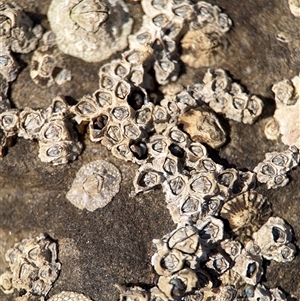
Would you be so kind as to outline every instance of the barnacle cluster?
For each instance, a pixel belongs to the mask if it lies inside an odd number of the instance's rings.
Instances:
[[[221,113],[227,118],[238,122],[242,122],[246,124],[251,124],[259,117],[262,112],[263,107],[263,103],[261,99],[254,95],[249,95],[243,91],[242,86],[236,82],[232,82],[231,78],[227,74],[223,69],[217,69],[213,72],[210,70],[207,71],[203,80],[203,84],[196,84],[191,87],[191,89],[196,97],[206,103],[217,113]]]
[[[11,294],[15,289],[19,291],[20,297],[15,300],[40,300],[47,295],[58,275],[62,265],[57,261],[57,247],[55,242],[50,238],[43,234],[41,234],[35,238],[24,239],[6,252],[5,258],[11,270],[4,273],[0,276],[0,287],[5,294]]]
[[[49,87],[56,83],[59,85],[65,84],[64,83],[71,80],[71,71],[65,68],[64,67],[62,56],[58,50],[57,47],[55,36],[50,30],[43,35],[42,40],[42,45],[37,48],[34,52],[31,62],[30,75],[34,83],[42,87]]]
[[[28,107],[21,111],[14,109],[8,109],[0,114],[0,127],[4,133],[6,138],[18,134],[19,137],[32,140],[38,140],[39,144],[39,157],[44,162],[51,162],[55,165],[62,164],[75,160],[82,151],[82,144],[78,141],[76,132],[73,129],[73,125],[68,115],[70,114],[69,107],[62,97],[57,96],[52,101],[51,105],[46,110],[37,109],[35,110]]]
[[[265,133],[267,138],[276,140],[281,134],[281,141],[285,144],[291,146],[295,145],[298,148],[300,148],[300,130],[299,132],[300,124],[300,77],[298,75],[291,79],[292,80],[285,79],[273,85],[272,90],[275,95],[276,109],[273,116],[267,123],[265,127]],[[290,118],[286,118],[287,115]]]
[[[99,88],[91,95],[85,95],[75,106],[70,106],[58,95],[47,109],[11,109],[7,95],[8,83],[16,78],[18,67],[10,51],[28,52],[36,48],[42,29],[32,26],[16,4],[0,4],[4,21],[0,20],[0,37],[5,42],[0,62],[5,68],[1,69],[0,120],[0,149],[6,145],[9,138],[16,136],[38,141],[40,160],[58,165],[75,160],[83,149],[73,125],[74,120],[80,129],[87,128],[90,140],[106,146],[117,158],[140,165],[134,180],[135,193],[144,193],[158,186],[162,187],[167,205],[173,220],[177,225],[175,230],[161,238],[153,240],[156,250],[151,261],[158,278],[150,289],[118,285],[122,301],[213,300],[225,301],[244,300],[287,300],[279,289],[268,289],[259,283],[264,272],[264,260],[291,261],[295,255],[291,228],[280,218],[271,216],[271,207],[266,198],[255,190],[257,181],[273,188],[284,186],[288,180],[285,174],[300,163],[298,137],[291,145],[285,135],[286,127],[281,125],[282,141],[292,146],[286,152],[266,154],[266,159],[252,171],[243,171],[223,166],[209,158],[209,148],[217,149],[226,143],[226,133],[217,115],[250,125],[262,114],[263,102],[257,96],[249,94],[222,69],[207,70],[202,82],[186,87],[170,83],[177,80],[180,70],[180,60],[193,67],[210,65],[217,52],[222,50],[225,35],[233,23],[218,7],[202,1],[196,3],[186,0],[141,0],[144,13],[141,29],[128,37],[128,49],[120,57],[102,65],[99,71]],[[44,35],[43,42],[32,57],[31,74],[33,81],[44,88],[68,80],[70,74],[66,71],[57,78],[55,68],[61,68],[57,46],[64,52],[88,61],[101,61],[127,46],[127,37],[131,30],[132,21],[123,1],[107,0],[53,0],[48,13],[49,20],[56,37],[50,32]],[[6,254],[11,270],[0,277],[0,284],[5,292],[10,293],[12,289],[25,290],[25,299],[46,296],[61,267],[57,261],[55,245],[42,235],[34,240],[24,240]],[[116,166],[98,159],[82,167],[78,172],[70,190],[66,196],[77,208],[93,211],[106,205],[119,190],[121,175]],[[299,76],[290,81],[286,80],[273,86],[277,107],[273,121],[281,118],[278,112],[286,112],[282,107],[297,111],[299,103]],[[63,292],[50,298],[51,301],[89,301],[85,296],[71,292]],[[157,85],[161,85],[162,99],[156,99],[148,94]],[[269,124],[268,135],[274,140],[279,136],[271,131],[277,127]],[[44,257],[44,251],[51,254],[50,259]]]
[[[265,161],[261,162],[254,168],[254,172],[256,172],[257,176],[257,180],[261,183],[266,183],[268,189],[272,188],[276,188],[285,186],[289,181],[288,177],[285,174],[298,165],[300,161],[299,149],[294,146],[290,146],[286,151],[280,152],[273,152],[265,154]]]

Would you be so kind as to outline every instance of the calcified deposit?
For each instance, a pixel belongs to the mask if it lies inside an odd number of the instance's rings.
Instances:
[[[93,143],[100,143],[119,159],[137,164],[139,168],[134,180],[135,193],[144,193],[160,186],[165,195],[166,205],[176,226],[173,231],[153,241],[156,251],[151,260],[157,279],[147,287],[118,285],[122,301],[213,300],[227,301],[242,300],[286,300],[285,294],[278,288],[268,288],[261,284],[266,267],[265,260],[272,260],[282,263],[293,261],[296,252],[291,228],[281,217],[272,217],[271,205],[267,198],[256,191],[257,185],[265,182],[268,189],[282,187],[289,183],[287,173],[299,164],[299,120],[299,76],[273,85],[276,103],[275,117],[267,123],[265,131],[268,138],[277,139],[282,133],[282,142],[286,144],[286,151],[266,153],[265,159],[251,171],[228,168],[215,162],[209,155],[209,149],[218,149],[227,143],[228,134],[220,119],[220,115],[227,119],[252,125],[262,114],[264,103],[260,97],[247,91],[222,68],[208,68],[203,78],[186,86],[176,84],[184,63],[193,67],[208,67],[222,59],[222,52],[226,44],[226,34],[233,25],[232,20],[218,7],[202,1],[194,3],[186,0],[142,0],[141,4],[145,13],[140,28],[131,35],[132,22],[124,1],[75,0],[66,2],[54,0],[49,8],[48,17],[53,32],[47,32],[42,36],[42,27],[34,26],[18,5],[1,3],[1,50],[0,147],[2,156],[13,136],[37,141],[39,145],[39,158],[54,165],[61,165],[76,160],[84,148],[77,132],[87,128],[86,134]],[[61,51],[90,62],[105,60],[117,51],[121,51],[120,57],[101,65],[99,72],[99,87],[93,94],[83,96],[73,107],[60,96],[55,96],[47,109],[34,109],[29,106],[21,110],[12,108],[7,97],[10,82],[16,79],[19,68],[13,54],[34,51],[30,75],[35,84],[45,88],[71,80],[71,72],[64,67]],[[0,286],[7,295],[18,289],[21,300],[44,300],[57,277],[61,266],[57,260],[55,243],[41,234],[38,238],[24,240],[6,253],[6,259],[11,269],[0,276]],[[94,211],[107,205],[120,189],[121,176],[117,167],[100,159],[81,167],[66,198],[78,208]],[[50,301],[85,301],[90,299],[79,293],[63,292],[51,297]],[[293,110],[294,122],[284,119],[287,110]],[[149,94],[159,85],[161,97]],[[105,46],[107,51],[97,51]]]

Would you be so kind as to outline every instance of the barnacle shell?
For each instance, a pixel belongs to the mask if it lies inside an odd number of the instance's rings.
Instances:
[[[257,180],[262,183],[267,183],[268,189],[272,188],[276,188],[285,186],[289,181],[286,175],[286,173],[299,164],[300,160],[300,153],[299,149],[295,146],[290,146],[286,151],[280,152],[276,152],[266,153],[264,161],[259,163],[254,169],[257,174]]]
[[[218,120],[216,115],[206,110],[198,108],[199,109],[192,109],[180,116],[179,121],[183,126],[184,131],[188,133],[193,141],[201,142],[202,143],[206,143],[212,147],[217,148],[221,146],[225,143],[226,139],[226,134]]]
[[[4,293],[10,293],[11,288],[20,291],[22,290],[26,292],[26,299],[33,295],[38,296],[46,296],[51,288],[53,283],[57,278],[61,266],[57,259],[57,253],[56,244],[48,237],[41,233],[38,237],[31,239],[24,239],[6,252],[5,258],[10,267],[11,273],[7,272],[0,277],[0,287],[4,288]]]
[[[280,134],[280,126],[278,122],[274,117],[270,117],[266,123],[264,129],[264,133],[267,139],[272,140],[276,140],[279,138]]]
[[[241,254],[238,255],[235,259],[235,263],[233,267],[233,270],[242,276],[245,282],[252,285],[256,285],[260,280],[263,273],[262,262],[262,257],[258,255],[254,255],[247,253],[244,249]]]
[[[91,301],[89,298],[84,295],[83,294],[69,291],[63,291],[59,293],[54,295],[50,298],[47,300],[52,301]]]
[[[14,81],[16,78],[19,72],[19,66],[17,62],[13,56],[8,48],[1,45],[1,39],[0,41],[0,74],[9,82]]]
[[[45,118],[42,111],[40,110],[34,110],[30,108],[26,107],[20,114],[20,126],[19,130],[18,135],[26,139],[37,139],[39,135],[39,133],[42,127],[45,122]]]
[[[253,296],[249,298],[250,301],[259,300],[272,301],[273,299],[270,292],[264,285],[258,284],[255,288],[253,295]],[[277,299],[275,300],[277,301]]]
[[[221,210],[220,215],[229,221],[230,226],[232,230],[236,235],[241,236],[240,239],[244,240],[245,237],[250,237],[252,233],[256,231],[261,227],[271,214],[271,208],[270,203],[266,200],[267,199],[253,190],[251,190],[243,193],[230,200],[224,204]]]
[[[73,183],[71,188],[66,195],[67,198],[70,202],[81,210],[85,208],[89,211],[93,211],[99,208],[106,206],[111,200],[119,191],[121,179],[121,175],[118,169],[112,164],[102,160],[97,160],[85,165],[77,172],[76,177]]]
[[[273,259],[279,262],[287,262],[293,260],[296,250],[295,246],[290,243],[292,239],[292,231],[291,227],[284,222],[284,220],[278,217],[270,217],[268,221],[256,232],[253,234],[254,242],[258,246],[263,257],[269,260]]]
[[[289,7],[292,13],[295,17],[300,17],[300,5],[298,1],[296,0],[289,0],[288,3],[289,3]]]
[[[33,23],[31,19],[23,12],[22,8],[12,1],[8,3],[0,1],[0,13],[2,17],[0,28],[1,33],[0,42],[1,46],[9,46],[13,52],[23,53],[27,53],[35,49],[37,45],[38,41],[42,35],[42,27],[39,25],[33,27]]]
[[[206,264],[207,267],[214,270],[215,271],[219,274],[223,274],[225,271],[229,269],[231,264],[230,259],[226,258],[226,257],[219,253],[215,254],[210,256],[208,261]]]
[[[82,59],[89,62],[98,62],[104,60],[109,57],[115,52],[123,50],[127,45],[127,38],[131,31],[133,21],[129,16],[127,9],[123,1],[109,0],[95,1],[97,0],[73,0],[69,1],[59,0],[53,0],[48,11],[48,17],[51,28],[56,35],[57,39],[57,44],[60,50],[65,53]]]
[[[223,222],[219,219],[210,216],[205,220],[198,220],[196,224],[196,226],[199,230],[199,238],[202,245],[206,246],[210,246],[222,240],[224,235],[224,226]]]
[[[140,301],[148,301],[149,299],[149,292],[137,286],[131,287],[126,287],[122,285],[118,284],[114,285],[119,289],[120,293],[120,301],[129,301],[133,300]]]
[[[154,287],[150,289],[150,301],[168,301],[168,299],[164,293],[156,287]]]
[[[197,274],[193,271],[191,269],[185,268],[174,274],[170,276],[160,276],[158,280],[157,286],[168,298],[172,299],[181,297],[187,293],[191,292],[191,291],[197,287]]]
[[[5,132],[7,136],[7,137],[14,136],[17,132],[19,124],[19,111],[16,109],[9,109],[11,110],[7,110],[0,114],[0,126]]]

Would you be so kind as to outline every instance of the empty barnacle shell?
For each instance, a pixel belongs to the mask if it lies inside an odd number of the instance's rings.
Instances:
[[[57,44],[60,50],[65,53],[82,59],[89,62],[98,62],[104,60],[109,57],[114,53],[122,50],[127,47],[127,38],[131,31],[133,21],[129,16],[127,8],[123,1],[105,0],[101,1],[89,0],[74,0],[66,2],[61,0],[53,0],[48,11],[48,18],[52,29],[56,36]],[[103,49],[99,53],[98,49]]]
[[[197,213],[201,210],[201,207],[200,207],[203,201],[203,200],[199,198],[196,196],[188,196],[183,202],[180,207],[180,214],[183,215],[193,215]]]
[[[190,292],[197,287],[197,284],[198,280],[197,275],[193,270],[186,268],[170,276],[161,276],[159,277],[157,285],[160,290],[170,299],[175,299],[180,298],[186,294]]]
[[[220,212],[221,217],[227,219],[232,230],[236,235],[241,236],[240,239],[243,239],[252,235],[252,233],[256,231],[264,224],[271,214],[271,208],[270,204],[265,197],[253,190],[251,190],[243,193],[230,200],[224,204]]]
[[[205,143],[214,148],[220,147],[224,144],[226,140],[226,136],[225,132],[215,114],[204,109],[197,108],[199,109],[192,109],[180,116],[179,121],[183,126],[184,131],[188,133],[193,141],[196,141],[201,143]]]
[[[109,122],[109,118],[108,114],[100,114],[100,115],[93,118],[91,120],[89,123],[89,136],[91,141],[95,142],[99,142],[102,138],[104,135],[105,130],[106,132],[106,126]]]
[[[120,186],[121,179],[121,175],[118,169],[112,164],[102,160],[97,160],[85,165],[81,167],[79,171],[77,172],[76,177],[70,189],[66,195],[66,197],[70,202],[81,210],[86,208],[89,211],[93,211],[98,208],[102,208],[108,204],[114,196],[118,193]]]
[[[191,143],[190,143],[186,151],[187,157],[186,161],[186,165],[190,167],[194,167],[196,164],[198,160],[203,158],[207,155],[207,151],[204,145],[198,142],[193,142]]]
[[[53,98],[53,99],[50,106],[47,108],[45,113],[48,117],[48,118],[61,116],[59,117],[67,116],[69,113],[69,106],[65,100],[61,96],[57,96]]]
[[[20,243],[16,243],[13,248],[8,250],[5,255],[5,259],[9,264],[11,272],[4,273],[0,278],[0,287],[4,288],[4,293],[10,293],[10,289],[14,289],[25,292],[26,300],[30,300],[31,296],[45,297],[48,293],[58,276],[61,266],[57,259],[57,247],[55,242],[50,238],[41,233],[38,237],[30,239],[23,239]]]
[[[140,301],[148,301],[149,299],[149,292],[137,286],[130,287],[126,287],[122,285],[118,284],[115,284],[115,288],[116,287],[119,289],[120,293],[120,301],[129,301],[133,300]]]
[[[247,253],[244,249],[241,254],[238,255],[235,259],[235,263],[233,267],[233,270],[242,276],[245,282],[252,285],[256,285],[260,280],[263,274],[262,261],[262,257],[258,255],[254,255]]]
[[[22,137],[26,139],[37,139],[39,135],[39,133],[42,127],[45,122],[45,117],[43,116],[43,112],[40,110],[34,110],[30,108],[26,107],[20,114],[20,119],[18,136]]]
[[[198,228],[199,232],[199,238],[202,245],[206,246],[210,246],[222,240],[224,235],[224,226],[223,222],[219,219],[210,216],[203,220],[197,220],[197,222],[195,226]]]
[[[163,174],[161,172],[157,172],[153,167],[146,164],[141,166],[140,169],[136,175],[134,181],[134,185],[136,193],[143,191],[146,191],[152,189],[157,186],[162,184],[164,180]]]
[[[4,45],[0,45],[0,74],[9,82],[10,82],[15,80],[19,72],[19,66],[17,62],[13,56],[8,48],[3,46]]]
[[[68,291],[63,291],[59,293],[54,295],[50,298],[47,300],[52,301],[91,301],[91,299],[80,293]]]
[[[50,162],[54,165],[66,164],[67,163],[71,161],[74,161],[78,157],[82,150],[82,145],[80,142],[63,140],[61,141],[55,141],[57,140],[50,142],[39,142],[39,158],[44,162]]]
[[[279,262],[285,262],[293,260],[295,253],[295,246],[290,243],[292,239],[292,230],[290,226],[286,224],[284,220],[278,217],[270,217],[266,223],[256,232],[253,235],[254,240],[255,244],[259,246],[261,253],[263,257],[269,260],[273,259]]]
[[[5,132],[7,137],[13,136],[17,133],[19,125],[19,111],[16,109],[9,109],[11,110],[7,110],[0,114],[0,126]]]
[[[200,208],[200,212],[199,219],[205,220],[207,217],[212,216],[218,216],[218,215],[223,203],[220,197],[218,196],[214,197],[204,197],[204,201],[201,203]]]
[[[267,121],[264,128],[264,133],[267,139],[272,140],[276,140],[279,138],[280,134],[280,126],[278,122],[274,117],[270,117]]]

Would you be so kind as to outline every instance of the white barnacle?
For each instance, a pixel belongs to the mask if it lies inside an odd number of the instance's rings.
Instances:
[[[67,198],[70,202],[81,210],[86,209],[89,211],[94,211],[99,208],[102,208],[108,204],[114,196],[118,193],[120,186],[121,179],[121,175],[118,169],[112,164],[102,160],[97,160],[83,166],[81,168],[77,173],[74,181],[71,188],[66,195]]]
[[[51,28],[56,35],[57,43],[60,50],[65,53],[82,59],[89,62],[98,62],[106,59],[116,52],[122,50],[127,47],[127,38],[131,31],[133,21],[130,17],[126,6],[124,2],[119,0],[103,0],[99,1],[93,0],[72,0],[68,1],[60,0],[53,0],[48,11],[48,17]]]

